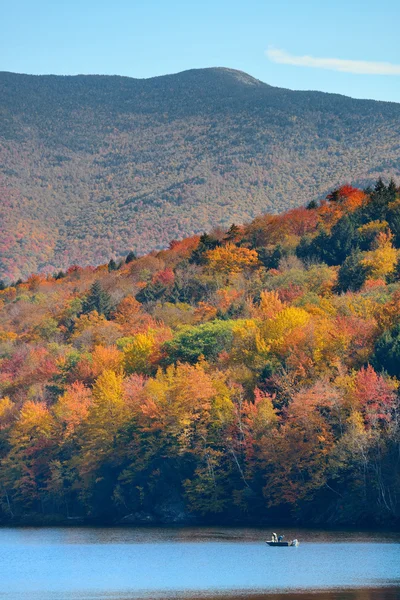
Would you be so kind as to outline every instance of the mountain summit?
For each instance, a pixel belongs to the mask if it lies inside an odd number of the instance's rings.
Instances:
[[[365,186],[379,175],[399,177],[400,104],[353,99],[339,95],[316,92],[298,92],[272,87],[240,71],[223,68],[208,68],[148,79],[93,75],[63,76],[38,76],[0,72],[0,216],[3,234],[0,249],[0,275],[11,280],[38,271],[52,271],[74,263],[97,264],[132,249],[140,253],[163,247],[172,239],[208,230],[212,226],[246,221],[265,211],[277,212],[324,195],[328,190],[346,181]]]

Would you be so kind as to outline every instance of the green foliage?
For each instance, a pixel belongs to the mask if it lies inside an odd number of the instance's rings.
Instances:
[[[383,369],[390,375],[400,378],[400,324],[396,324],[392,329],[384,332],[378,339],[376,343],[372,363],[377,369]]]
[[[118,270],[118,266],[114,259],[110,259],[109,263],[108,264],[108,270],[109,272]]]
[[[345,259],[339,270],[337,288],[338,292],[357,291],[362,287],[365,282],[367,275],[367,271],[366,267],[362,265],[361,258],[361,252],[355,251]]]
[[[61,270],[59,271],[53,275],[54,279],[57,280],[64,278],[67,275]]]
[[[184,327],[176,334],[172,340],[165,343],[164,348],[168,357],[167,362],[176,362],[180,361],[194,364],[202,357],[208,360],[215,360],[222,351],[230,351],[233,340],[233,328],[238,321],[225,321],[217,320],[197,326],[188,326]]]
[[[278,269],[280,261],[287,254],[282,248],[279,244],[271,248],[267,248],[263,247],[256,250],[260,261],[266,269]]]
[[[305,259],[312,259],[324,262],[329,265],[338,265],[343,262],[355,246],[357,242],[355,227],[351,219],[348,215],[344,215],[334,226],[329,234],[324,229],[314,238],[310,240],[303,238],[298,248],[297,253],[300,258]]]
[[[126,264],[128,264],[132,262],[137,259],[137,258],[136,254],[132,251],[130,251],[127,255],[125,260]]]
[[[87,314],[93,311],[97,311],[99,315],[109,316],[113,307],[111,297],[102,287],[100,281],[95,281],[91,287],[88,295],[85,300],[83,304],[82,309],[83,314]]]
[[[199,243],[197,248],[193,252],[190,259],[190,263],[202,265],[206,263],[206,259],[205,254],[207,251],[215,249],[219,244],[218,240],[204,232],[200,237]]]

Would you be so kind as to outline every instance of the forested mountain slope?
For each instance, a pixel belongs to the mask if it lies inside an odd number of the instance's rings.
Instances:
[[[113,255],[117,258],[131,249],[141,253],[167,246],[170,240],[209,230],[216,225],[228,226],[232,221],[244,223],[267,210],[277,212],[322,196],[344,181],[364,186],[380,175],[400,175],[400,105],[373,101],[355,100],[343,96],[313,92],[297,92],[271,87],[239,71],[218,68],[191,71],[144,80],[105,76],[32,76],[0,72],[0,276],[12,281],[38,271],[50,272],[74,264],[100,264]]]
[[[276,518],[292,522],[399,526],[400,518],[400,190],[379,180],[370,194],[347,185],[333,191],[324,201],[278,215],[263,215],[246,225],[170,243],[170,248],[138,258],[131,253],[124,260],[95,268],[74,266],[54,276],[35,275],[0,292],[0,523],[100,522],[105,523],[276,522]]]

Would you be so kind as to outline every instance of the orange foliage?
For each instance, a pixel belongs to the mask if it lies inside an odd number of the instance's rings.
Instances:
[[[68,387],[64,393],[58,400],[54,408],[54,412],[57,419],[63,426],[66,438],[73,435],[75,431],[87,417],[90,404],[92,400],[91,390],[83,385],[83,383],[76,381]]]
[[[318,219],[329,228],[333,226],[344,214],[353,212],[367,202],[367,195],[361,190],[348,185],[344,185],[327,196],[327,201],[321,203],[321,205],[318,209]]]

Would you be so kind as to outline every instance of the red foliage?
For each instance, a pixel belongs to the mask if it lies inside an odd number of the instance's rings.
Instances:
[[[169,286],[173,284],[175,279],[174,271],[170,268],[167,268],[161,271],[160,271],[154,275],[153,279],[153,283],[160,283],[166,286]]]
[[[356,374],[354,396],[358,403],[367,424],[373,425],[380,421],[387,422],[391,420],[391,416],[396,402],[396,395],[393,386],[380,375],[379,376],[370,364],[367,368],[363,368]]]

